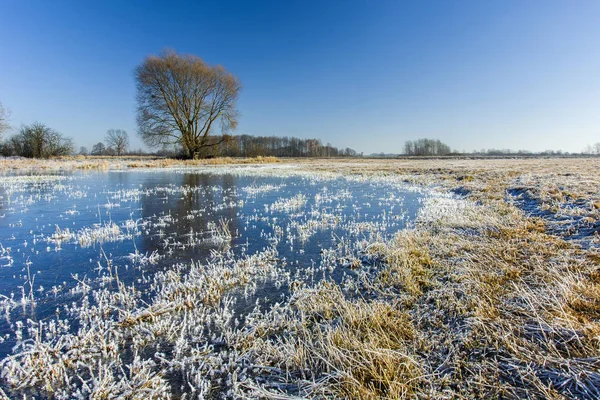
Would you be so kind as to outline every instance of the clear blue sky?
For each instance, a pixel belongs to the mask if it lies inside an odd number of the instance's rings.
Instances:
[[[446,1],[390,1],[386,0],[288,1],[62,1],[0,0],[0,101],[11,110],[13,127],[39,120],[88,147],[101,140],[109,127],[128,130],[134,147],[142,147],[136,133],[133,69],[147,56],[167,48],[199,56],[212,64],[221,64],[239,77],[244,87],[237,105],[242,115],[236,134],[312,136],[339,147],[351,147],[360,152],[401,152],[405,140],[423,137],[439,138],[455,149],[505,148],[538,150],[557,149],[579,152],[589,143],[600,142],[600,1]]]

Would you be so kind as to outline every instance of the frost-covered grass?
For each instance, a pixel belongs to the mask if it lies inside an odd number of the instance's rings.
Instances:
[[[522,398],[600,398],[600,281],[597,233],[583,238],[589,246],[551,230],[552,216],[531,213],[512,197],[523,187],[541,208],[554,200],[567,215],[596,219],[597,173],[587,172],[581,160],[532,160],[438,161],[350,161],[309,161],[292,167],[209,167],[214,175],[226,171],[245,176],[307,176],[315,182],[316,192],[283,196],[287,184],[243,187],[244,202],[222,198],[223,209],[229,210],[272,195],[242,219],[246,222],[232,231],[232,221],[212,215],[210,207],[196,209],[184,216],[169,213],[115,223],[107,219],[86,230],[59,229],[47,241],[77,242],[82,235],[99,244],[159,233],[185,220],[211,215],[208,232],[189,232],[185,237],[168,238],[163,249],[152,253],[131,252],[127,259],[140,267],[169,259],[171,250],[213,240],[215,246],[207,260],[181,261],[131,283],[123,283],[115,260],[105,254],[98,264],[101,286],[90,277],[77,279],[70,292],[81,300],[68,303],[54,319],[11,321],[18,344],[13,354],[2,361],[2,388],[10,395],[64,398],[117,397],[142,398]],[[348,176],[348,189],[355,182],[378,182],[399,186],[408,182],[429,188],[404,187],[425,193],[415,221],[392,237],[383,235],[397,221],[406,219],[401,200],[393,192],[344,205],[359,195],[349,189],[329,190],[326,182],[342,173]],[[198,188],[175,185],[142,190],[122,189],[111,194],[117,209],[146,196],[165,198],[199,195]],[[295,260],[281,257],[282,244],[293,247],[299,259],[304,250],[301,244],[337,229],[343,230],[313,263],[291,268]],[[265,222],[271,229],[259,234],[270,244],[255,253],[235,253],[228,245],[243,227]],[[7,319],[14,308],[36,300],[32,284],[19,295],[2,299]],[[19,197],[12,207],[24,207],[48,199]],[[360,219],[371,207],[380,207],[376,218]],[[14,256],[12,250],[1,247],[0,261]],[[172,173],[188,173],[188,168],[174,167]],[[253,306],[240,306],[247,299]],[[569,196],[554,193],[569,190]]]
[[[190,167],[209,165],[252,164],[268,164],[281,162],[279,158],[273,157],[232,158],[228,157],[194,160],[181,160],[141,156],[108,157],[96,156],[66,156],[48,160],[38,159],[14,158],[0,158],[0,171],[11,172],[15,171],[20,172],[34,172],[90,170],[118,170],[138,168],[157,168]]]

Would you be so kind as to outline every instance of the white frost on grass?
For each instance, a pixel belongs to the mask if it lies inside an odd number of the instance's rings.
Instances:
[[[289,198],[280,198],[270,205],[265,205],[265,208],[270,211],[278,211],[291,212],[296,211],[300,209],[305,205],[307,201],[307,197],[303,194],[299,194]]]
[[[0,176],[0,186],[8,186],[24,184],[54,182],[69,180],[69,177],[62,175],[18,175],[16,176]]]
[[[269,184],[258,185],[254,182],[252,185],[246,186],[241,189],[249,196],[253,197],[261,194],[280,191],[282,189],[287,185],[281,184],[277,185]]]
[[[81,229],[76,232],[72,231],[68,228],[62,229],[58,226],[56,226],[56,232],[47,238],[47,242],[55,244],[59,249],[63,243],[77,243],[82,247],[88,247],[94,244],[99,243],[122,241],[133,237],[133,234],[129,233],[123,233],[120,227],[115,223],[111,221],[103,224],[95,224],[91,227],[86,227]]]
[[[14,391],[37,396],[64,399],[70,398],[121,397],[157,399],[169,397],[173,389],[167,378],[174,374],[183,378],[186,391],[200,395],[207,392],[208,388],[223,385],[234,389],[237,381],[245,379],[245,363],[243,355],[237,352],[221,353],[213,351],[213,344],[226,343],[237,338],[238,323],[232,308],[236,300],[224,294],[239,287],[249,296],[255,289],[257,281],[265,278],[284,279],[286,275],[278,272],[275,249],[270,248],[253,255],[237,258],[215,254],[207,263],[178,264],[166,271],[157,273],[151,282],[151,302],[141,301],[139,291],[133,286],[127,286],[116,280],[117,289],[107,288],[90,291],[85,287],[78,292],[85,294],[83,301],[64,308],[78,325],[76,332],[70,320],[65,319],[37,322],[29,320],[16,327],[19,340],[15,354],[1,361],[4,383]],[[123,356],[126,349],[134,355],[132,361]],[[87,286],[84,281],[78,285]]]
[[[427,225],[434,227],[475,228],[479,228],[483,226],[499,226],[498,213],[490,211],[489,206],[480,205],[465,199],[460,199],[453,196],[436,193],[436,194],[425,196],[422,201],[422,206],[419,210],[416,221],[417,223]]]
[[[212,221],[208,222],[209,235],[208,242],[221,246],[230,243],[233,237],[231,232],[229,226],[230,221],[224,218],[220,218],[218,222],[216,223]]]
[[[264,310],[280,310],[284,316],[290,291],[326,279],[339,272],[346,282],[351,282],[350,269],[357,275],[364,258],[365,243],[378,240],[401,224],[402,210],[392,218],[390,207],[402,203],[401,198],[380,192],[406,189],[389,177],[368,180],[355,176],[342,182],[362,182],[377,191],[357,196],[351,185],[338,189],[331,181],[335,174],[311,173],[267,167],[232,171],[237,176],[273,177],[277,175],[294,178],[280,185],[252,185],[242,189],[171,184],[147,189],[102,190],[107,199],[96,202],[93,190],[81,198],[100,204],[127,206],[150,199],[163,207],[138,216],[134,204],[128,217],[116,210],[120,218],[80,229],[58,228],[54,234],[45,238],[48,242],[78,244],[82,247],[131,239],[136,235],[157,236],[163,245],[161,250],[144,252],[127,250],[124,256],[107,255],[95,270],[99,277],[72,275],[77,284],[69,291],[54,286],[51,291],[60,307],[55,318],[44,322],[23,321],[14,334],[18,342],[15,353],[2,361],[3,384],[18,395],[60,398],[118,397],[165,398],[176,391],[198,399],[207,396],[239,397],[244,395],[244,385],[266,367],[253,364],[253,355],[245,353],[248,319]],[[249,243],[231,248],[227,246],[244,223],[253,230],[247,237],[263,240],[267,247],[256,253],[248,255]],[[166,263],[167,256],[181,259],[177,251],[200,247],[207,249],[206,244],[218,246],[218,251],[210,247],[211,257],[183,263]],[[304,255],[310,239],[322,232],[315,255],[307,254],[301,258],[278,259],[278,251],[284,243],[294,252],[294,241],[303,242],[294,254]],[[279,196],[275,202],[262,207],[258,194],[273,192]],[[171,207],[183,198],[201,200],[191,209]],[[126,284],[119,279],[119,272],[138,275]],[[6,297],[0,305],[10,311],[15,300]],[[81,203],[76,209],[84,216],[91,208]],[[158,267],[126,270],[128,266],[158,265]],[[233,225],[219,215],[226,215],[237,223]],[[181,234],[180,224],[186,224],[185,233]],[[306,189],[299,194],[295,189],[300,186]],[[247,203],[258,204],[253,210]],[[250,303],[238,306],[244,299]],[[119,259],[130,263],[123,266]]]

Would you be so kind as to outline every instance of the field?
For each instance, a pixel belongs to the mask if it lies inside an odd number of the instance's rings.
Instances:
[[[219,159],[190,162],[165,160],[75,158],[45,161],[4,160],[0,162],[3,214],[0,240],[2,268],[24,283],[16,294],[3,291],[4,329],[2,339],[12,350],[2,361],[2,395],[66,398],[364,398],[467,398],[600,398],[600,158],[396,160],[330,159]],[[85,215],[83,204],[89,204],[90,218],[102,218],[101,223],[83,223],[79,228],[52,227],[52,232],[36,237],[51,254],[85,253],[95,263],[86,276],[74,274],[62,288],[40,292],[26,259],[6,249],[22,223],[24,235],[38,228],[26,226],[28,208],[64,197],[67,205],[77,191],[82,207],[70,210]],[[184,181],[142,189],[142,183],[92,191],[92,181],[109,173],[121,179],[138,172],[153,179],[173,173]],[[166,209],[196,195],[206,204],[206,231],[181,234],[174,226],[201,213],[195,204],[183,213],[154,211],[160,197]],[[190,174],[233,175],[236,183],[212,192],[210,179],[200,187],[185,180]],[[138,252],[141,241],[162,231],[164,246]],[[267,244],[256,247],[244,237],[259,238]],[[137,219],[131,216],[138,207],[150,210]],[[92,195],[113,196],[104,204]],[[65,211],[60,223],[73,222]]]

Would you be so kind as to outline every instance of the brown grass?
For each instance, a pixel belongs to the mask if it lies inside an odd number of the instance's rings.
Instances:
[[[298,284],[289,302],[249,316],[242,331],[232,335],[229,345],[263,369],[237,387],[247,397],[282,398],[297,395],[313,398],[421,398],[425,399],[520,398],[542,399],[600,398],[600,244],[597,236],[590,238],[595,245],[585,247],[548,232],[550,221],[528,216],[510,201],[510,190],[526,191],[541,207],[569,218],[584,216],[590,225],[600,221],[600,159],[495,160],[292,160],[303,169],[369,176],[393,175],[401,181],[422,185],[434,185],[441,190],[453,190],[465,194],[469,206],[434,220],[423,219],[414,229],[402,232],[388,243],[373,243],[368,249],[381,262],[371,269],[356,265],[358,276],[349,287],[325,281],[309,288]],[[240,160],[224,159],[205,163],[227,163]],[[200,165],[195,162],[172,162],[176,165]],[[276,381],[269,387],[259,383]]]
[[[374,175],[396,173],[411,182],[439,185],[447,189],[466,188],[470,199],[480,203],[479,208],[398,234],[394,241],[370,246],[384,262],[376,272],[363,275],[359,298],[334,283],[324,283],[314,288],[299,288],[291,302],[294,314],[265,330],[255,330],[251,348],[260,353],[259,358],[265,365],[275,365],[285,371],[291,382],[300,382],[300,393],[309,397],[370,398],[600,398],[600,284],[597,248],[586,248],[547,233],[545,220],[528,217],[519,209],[505,201],[508,189],[526,186],[540,202],[558,202],[558,207],[573,198],[586,199],[588,218],[598,219],[596,204],[600,185],[600,165],[597,159],[587,160],[384,161],[380,162],[304,162],[304,168],[323,170],[337,169],[352,174]],[[272,391],[254,389],[254,393],[276,397]]]

